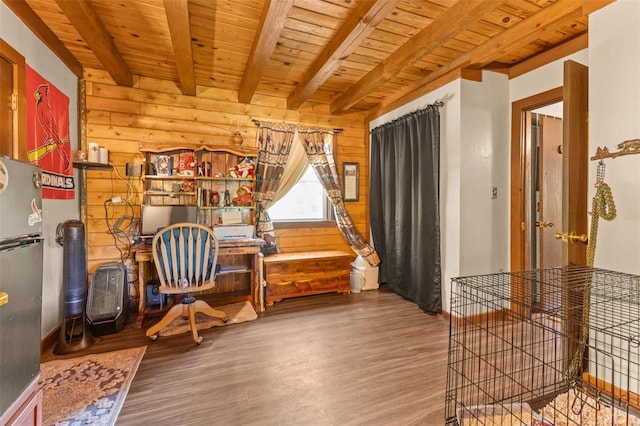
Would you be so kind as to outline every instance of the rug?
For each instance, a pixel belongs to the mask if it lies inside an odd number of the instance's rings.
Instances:
[[[219,319],[210,317],[201,313],[196,313],[196,326],[198,330],[202,330],[217,326],[222,326],[256,320],[258,316],[250,302],[246,301],[238,303],[221,306],[215,306],[214,309],[225,312],[229,318],[226,323]],[[165,328],[159,332],[159,336],[168,336],[190,332],[189,321],[181,318],[177,317]]]
[[[41,365],[41,375],[39,384],[43,391],[43,426],[58,425],[114,425],[134,376],[147,347],[142,347],[47,362]]]

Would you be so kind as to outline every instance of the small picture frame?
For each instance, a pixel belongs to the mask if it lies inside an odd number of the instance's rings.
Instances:
[[[345,162],[342,167],[343,177],[343,184],[342,193],[344,201],[359,201],[359,163],[351,162]]]

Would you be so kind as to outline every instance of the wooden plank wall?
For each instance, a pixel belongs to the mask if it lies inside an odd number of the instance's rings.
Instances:
[[[134,88],[119,87],[103,70],[85,69],[86,92],[86,128],[87,142],[95,142],[109,150],[109,158],[118,172],[100,171],[87,171],[87,215],[88,265],[90,273],[99,264],[119,261],[120,254],[107,227],[107,216],[113,224],[116,219],[127,214],[123,205],[117,205],[105,210],[105,201],[115,196],[126,198],[128,185],[125,171],[126,163],[143,163],[144,157],[138,150],[138,141],[145,140],[179,143],[183,142],[217,144],[230,144],[231,135],[238,127],[245,138],[245,144],[255,144],[257,128],[251,119],[296,123],[344,129],[343,133],[337,136],[336,160],[340,174],[343,162],[358,162],[360,166],[360,201],[345,203],[357,228],[367,240],[369,235],[368,202],[368,133],[365,113],[353,113],[340,116],[330,115],[327,106],[319,105],[295,111],[286,109],[286,98],[264,97],[257,93],[250,104],[237,103],[237,92],[198,86],[196,97],[182,95],[175,82],[135,76]],[[278,243],[282,252],[309,250],[350,250],[336,227],[309,228],[282,229],[277,231]],[[141,198],[142,180],[134,177],[130,182],[133,190],[131,202],[137,220]]]

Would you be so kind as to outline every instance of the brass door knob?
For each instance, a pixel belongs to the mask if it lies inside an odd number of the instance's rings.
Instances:
[[[8,303],[8,294],[4,292],[0,292],[0,306],[4,305],[4,304]]]
[[[588,238],[585,234],[581,234],[579,235],[574,232],[566,233],[568,232],[564,232],[562,233],[558,232],[554,234],[555,239],[560,239],[564,241],[568,241],[568,242],[573,244],[579,242],[586,244],[587,244],[588,240]]]
[[[536,221],[536,226],[544,228],[549,228],[554,227],[554,223],[552,222],[540,221]]]

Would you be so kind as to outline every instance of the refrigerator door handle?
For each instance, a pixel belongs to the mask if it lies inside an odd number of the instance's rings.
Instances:
[[[20,240],[16,240],[9,242],[0,245],[0,252],[6,251],[18,248],[24,247],[43,242],[45,238],[38,236],[34,236],[32,237],[28,237]]]
[[[2,306],[8,303],[8,294],[4,292],[0,292],[0,306]]]

